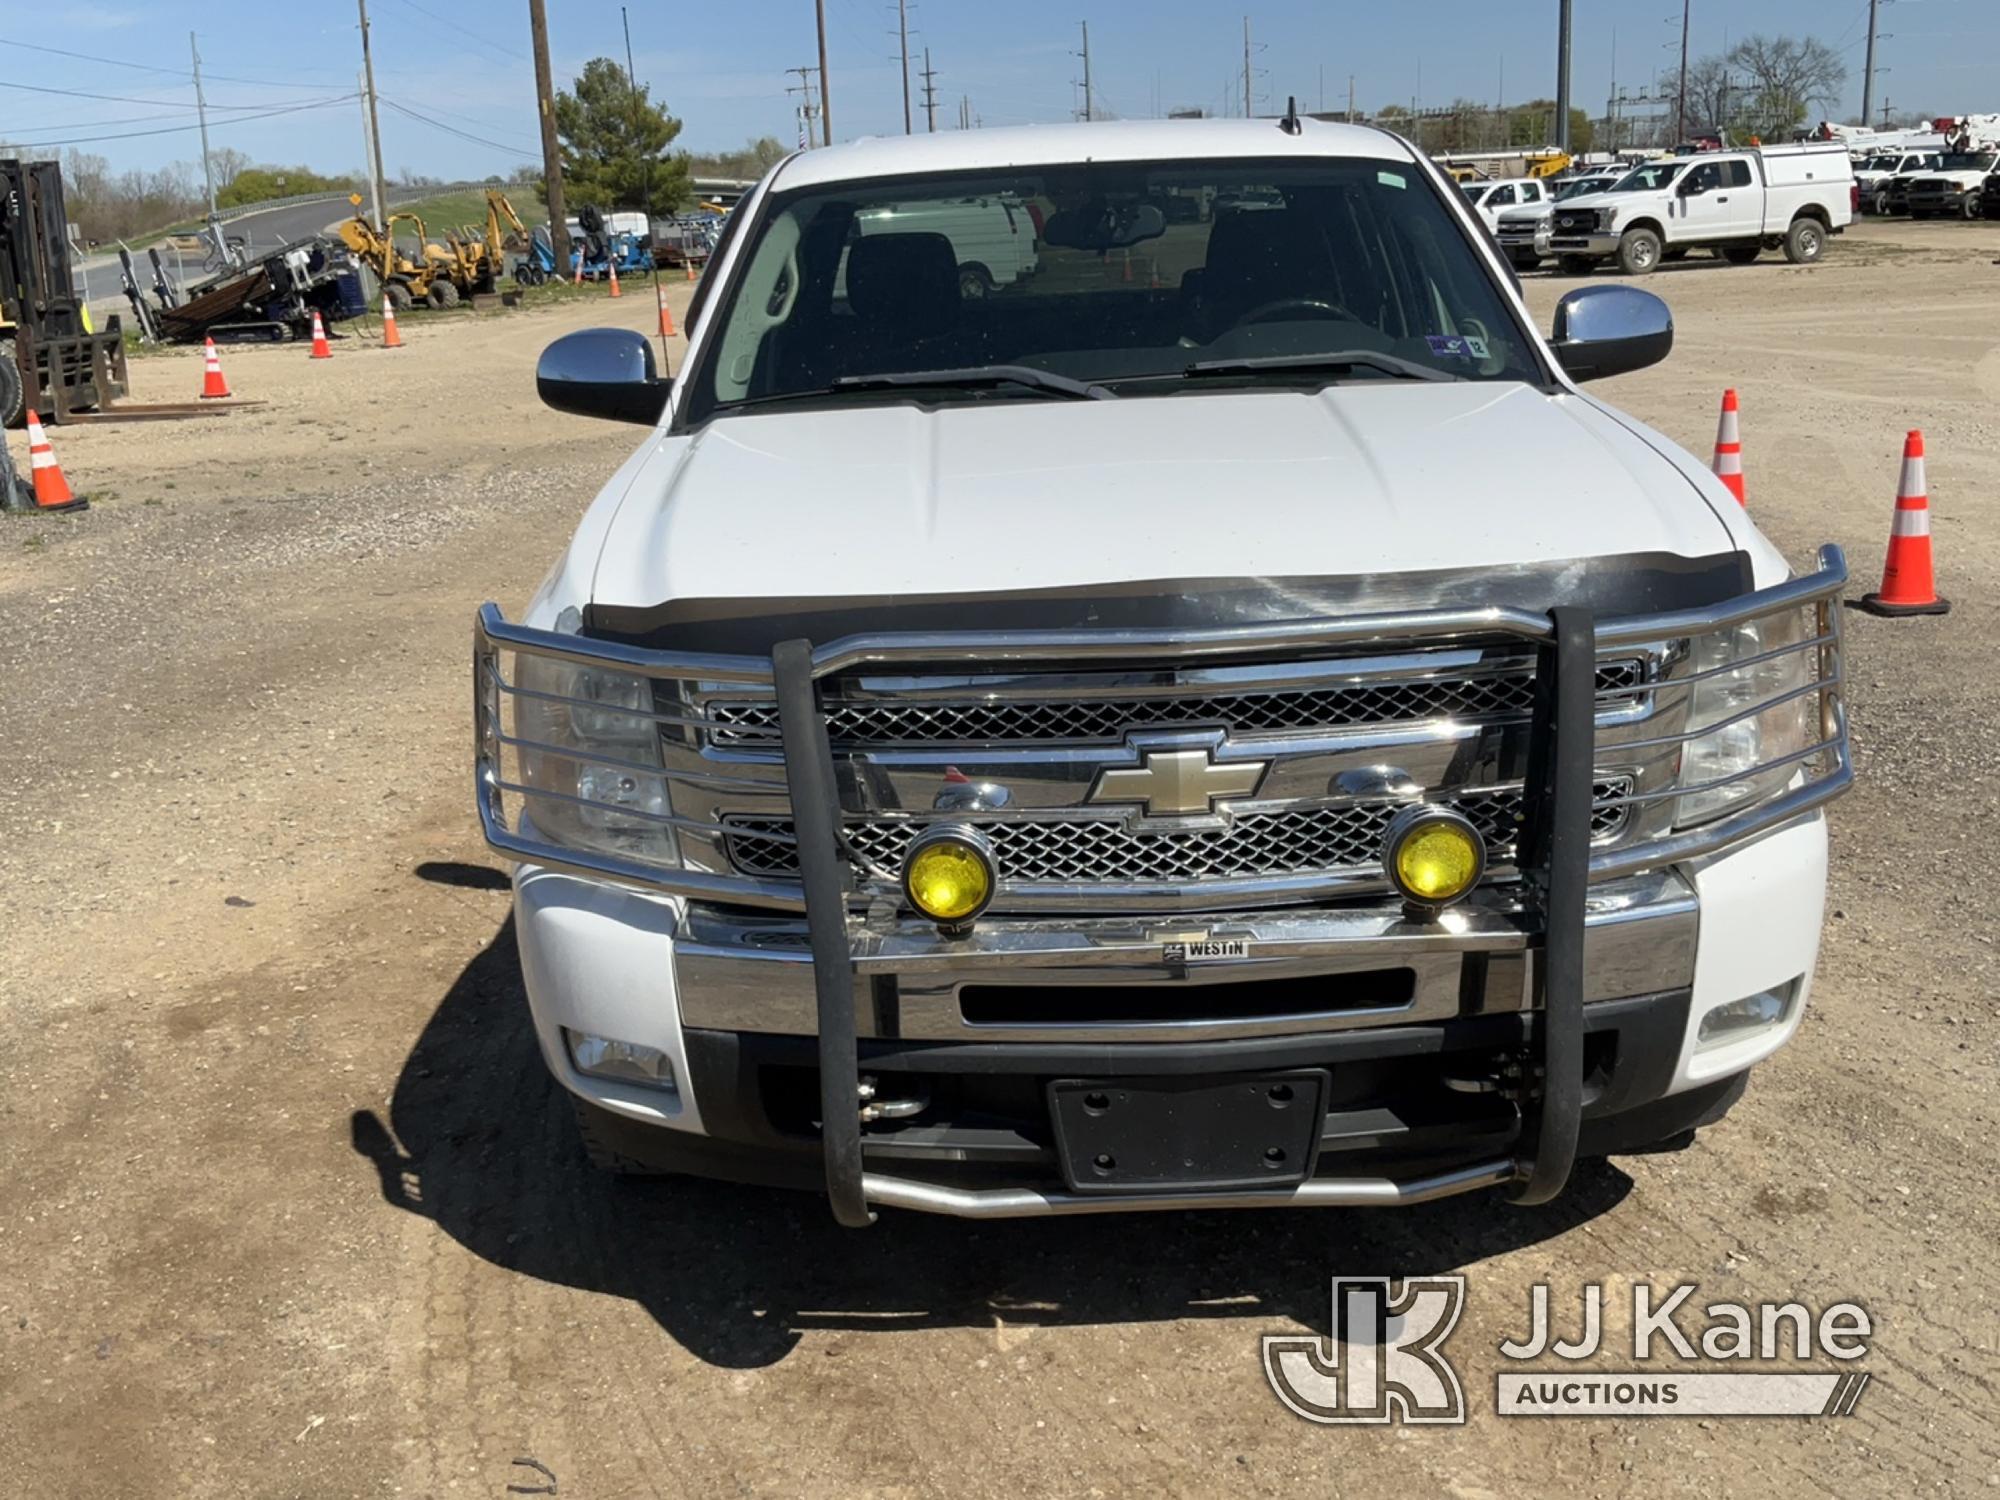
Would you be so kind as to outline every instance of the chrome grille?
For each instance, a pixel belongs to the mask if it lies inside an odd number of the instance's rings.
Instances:
[[[908,699],[830,699],[825,706],[829,735],[835,746],[1119,740],[1128,729],[1194,723],[1223,725],[1233,732],[1293,731],[1441,719],[1500,719],[1526,717],[1532,708],[1536,678],[1530,659],[1493,671],[1256,692],[1180,694],[1133,698],[1015,699],[949,702]],[[780,723],[774,701],[719,699],[706,704],[711,741],[718,746],[773,746]],[[1633,694],[1645,685],[1645,663],[1639,658],[1601,661],[1595,677],[1599,700]]]
[[[1175,883],[1219,879],[1365,871],[1378,865],[1381,840],[1389,820],[1409,802],[1401,799],[1377,799],[1336,806],[1238,814],[1227,828],[1154,833],[1135,832],[1121,819],[1091,818],[981,819],[978,825],[993,843],[1001,880],[1016,885],[1116,882]],[[791,875],[799,868],[792,820],[757,816],[726,817],[728,855],[739,872],[758,875]],[[1524,795],[1518,787],[1466,792],[1448,800],[1479,828],[1495,866],[1511,861]],[[844,829],[856,852],[879,867],[898,869],[909,841],[933,819],[848,819]],[[1623,827],[1631,781],[1613,777],[1594,783],[1593,838],[1609,839]]]

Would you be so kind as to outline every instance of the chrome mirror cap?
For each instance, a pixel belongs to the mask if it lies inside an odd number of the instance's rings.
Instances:
[[[656,423],[664,410],[671,383],[658,377],[650,342],[636,331],[613,328],[593,328],[566,335],[545,348],[537,364],[537,390],[544,403],[557,411],[649,425]]]
[[[1666,358],[1673,345],[1673,321],[1670,308],[1659,296],[1630,286],[1606,285],[1580,288],[1564,296],[1555,312],[1551,348],[1567,373],[1578,382],[1629,372],[1651,366]]]

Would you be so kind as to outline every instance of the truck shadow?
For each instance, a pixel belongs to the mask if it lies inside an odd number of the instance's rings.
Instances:
[[[1269,1325],[1288,1318],[1325,1331],[1330,1275],[1437,1275],[1568,1231],[1617,1205],[1633,1185],[1615,1166],[1586,1163],[1560,1201],[1542,1210],[1516,1210],[1489,1193],[1400,1210],[1268,1212],[979,1223],[889,1211],[870,1231],[841,1230],[816,1196],[685,1179],[622,1182],[593,1172],[583,1160],[569,1106],[544,1066],[527,1014],[511,918],[451,986],[404,1061],[385,1120],[368,1109],[351,1116],[352,1146],[373,1165],[388,1203],[431,1220],[470,1251],[511,1271],[636,1302],[693,1355],[719,1367],[758,1367],[781,1361],[807,1331],[1091,1324],[1210,1317]]]

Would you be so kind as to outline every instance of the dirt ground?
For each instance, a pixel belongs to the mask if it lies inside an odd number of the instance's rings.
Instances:
[[[1847,618],[1860,788],[1833,813],[1836,860],[1820,983],[1800,1034],[1695,1150],[1587,1169],[1555,1208],[1527,1212],[1481,1196],[1411,1210],[976,1224],[892,1214],[866,1233],[838,1231],[818,1200],[717,1185],[618,1186],[581,1170],[571,1123],[531,1044],[501,875],[475,834],[468,769],[468,628],[483,598],[517,610],[636,435],[539,408],[531,363],[548,338],[594,320],[651,326],[650,296],[435,325],[410,317],[399,354],[346,339],[329,365],[292,348],[227,352],[236,393],[267,403],[213,422],[58,430],[57,452],[90,512],[0,524],[0,1322],[0,1474],[20,1496],[500,1496],[545,1464],[566,1496],[1218,1493],[1957,1494],[2000,1488],[1995,905],[1980,851],[1999,807],[1992,657],[2000,583],[2000,224],[1860,227],[1813,269],[1688,262],[1648,282],[1675,307],[1680,344],[1666,365],[1595,389],[1705,455],[1722,386],[1740,389],[1752,511],[1792,557],[1836,539],[1867,587],[1881,564],[1904,429],[1925,428],[1946,620]],[[1817,1421],[1502,1420],[1490,1414],[1500,1339],[1523,1330],[1529,1284],[1694,1280],[1727,1299],[1859,1300],[1875,1318],[1870,1388],[1851,1418]],[[1470,1309],[1452,1341],[1476,1414],[1463,1429],[1312,1428],[1283,1411],[1260,1375],[1259,1335],[1327,1329],[1330,1275],[1448,1272],[1471,1277]],[[135,361],[139,399],[191,399],[198,354]],[[1529,297],[1544,320],[1570,281],[1534,276]]]

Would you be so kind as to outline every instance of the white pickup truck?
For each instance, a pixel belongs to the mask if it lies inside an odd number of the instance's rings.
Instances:
[[[1651,273],[1669,253],[1710,247],[1732,264],[1749,264],[1764,250],[1782,248],[1789,261],[1807,264],[1821,257],[1831,236],[1843,232],[1853,219],[1856,194],[1851,158],[1838,143],[1818,143],[1712,152],[1643,164],[1602,194],[1563,202],[1554,213],[1550,246],[1565,274],[1587,274],[1599,261],[1612,260],[1627,275]]]
[[[2000,171],[2000,149],[1985,147],[1974,150],[1942,153],[1934,169],[1913,176],[1907,190],[1907,207],[1912,218],[1954,217],[1972,219],[1981,217],[1983,195],[1987,181]]]
[[[1555,1198],[1580,1156],[1677,1148],[1720,1117],[1800,1023],[1818,956],[1828,852],[1824,807],[1852,778],[1841,695],[1839,550],[1796,573],[1701,461],[1581,388],[1667,356],[1674,325],[1657,296],[1616,284],[1572,290],[1544,338],[1463,196],[1402,138],[1370,128],[1292,119],[1092,124],[923,135],[813,150],[777,164],[730,218],[671,381],[637,332],[588,329],[551,344],[537,374],[547,404],[643,430],[517,621],[483,606],[474,639],[476,801],[486,840],[512,863],[517,941],[536,1035],[597,1163],[814,1188],[850,1226],[888,1206],[975,1217],[1415,1202],[1490,1187],[1526,1205]],[[1010,193],[1047,207],[1039,273],[998,298],[965,294],[952,241],[934,230],[858,233],[873,208]],[[1258,204],[1168,221],[1161,201]]]
[[[1879,215],[1890,212],[1889,189],[1891,180],[1900,177],[1915,177],[1937,168],[1942,152],[1941,147],[1877,153],[1855,168],[1854,174],[1863,211]]]
[[[1559,180],[1550,184],[1550,195],[1537,204],[1501,211],[1494,229],[1496,241],[1516,270],[1533,270],[1551,253],[1552,222],[1556,204],[1569,199],[1603,191],[1615,184],[1624,173],[1620,171]]]

